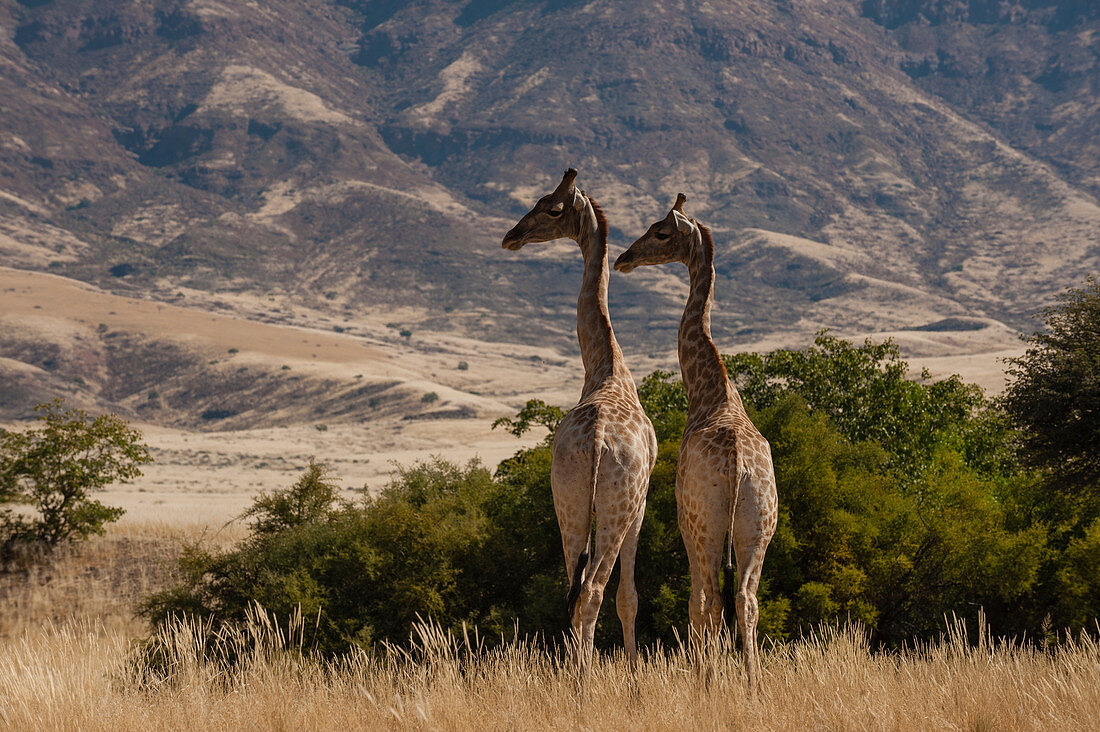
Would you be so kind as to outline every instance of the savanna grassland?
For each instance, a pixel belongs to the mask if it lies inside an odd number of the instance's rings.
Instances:
[[[655,426],[659,447],[638,554],[640,666],[633,672],[619,649],[614,592],[608,587],[595,639],[601,656],[580,686],[562,640],[566,586],[550,486],[551,438],[565,412],[536,399],[498,424],[507,434],[544,436],[491,469],[475,458],[462,465],[440,457],[397,468],[386,487],[349,496],[328,466],[313,460],[293,485],[259,492],[248,509],[220,528],[141,521],[112,524],[120,512],[95,501],[91,493],[153,459],[130,427],[112,414],[94,418],[55,401],[40,407],[40,427],[0,433],[0,484],[6,502],[23,504],[0,514],[6,537],[0,570],[0,725],[10,729],[683,729],[1094,729],[1100,714],[1100,460],[1096,455],[1095,360],[1100,284],[1092,277],[1043,313],[1047,329],[1030,337],[1026,354],[1008,365],[1009,386],[996,400],[958,378],[912,380],[893,342],[856,344],[822,333],[808,349],[730,355],[724,361],[771,446],[783,508],[759,588],[764,688],[751,694],[728,636],[698,653],[686,649],[687,561],[676,525],[676,456],[687,413],[687,394],[673,374],[657,371],[639,382],[639,397]]]
[[[3,577],[7,608],[0,623],[0,725],[8,729],[571,729],[579,728],[684,729],[1092,729],[1100,715],[1100,646],[1087,636],[1048,645],[1004,643],[946,624],[941,639],[895,652],[873,652],[859,629],[826,630],[796,642],[766,645],[763,660],[766,687],[755,699],[747,693],[736,654],[723,649],[712,656],[712,682],[702,682],[682,648],[650,647],[635,678],[618,652],[603,653],[581,694],[562,656],[541,639],[510,641],[495,647],[470,631],[465,637],[420,624],[406,649],[390,646],[324,661],[297,651],[308,619],[269,618],[262,613],[217,640],[239,658],[235,665],[200,660],[203,631],[183,622],[168,626],[156,634],[166,652],[155,669],[141,661],[134,638],[149,631],[132,613],[136,599],[167,581],[169,557],[198,532],[149,524],[116,528],[78,548],[62,551],[31,572]]]

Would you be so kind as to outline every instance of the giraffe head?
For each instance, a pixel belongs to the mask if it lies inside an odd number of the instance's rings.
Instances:
[[[674,261],[687,262],[698,228],[696,222],[684,215],[683,206],[687,196],[679,192],[675,203],[666,216],[651,225],[646,232],[615,260],[614,269],[623,272],[629,272],[637,266],[661,264]]]
[[[554,191],[540,199],[530,211],[522,217],[516,225],[505,234],[502,243],[503,247],[510,250],[519,250],[524,244],[549,241],[560,238],[570,238],[575,240],[581,231],[581,216],[586,207],[586,196],[575,187],[576,169],[570,168],[565,173],[560,183]]]

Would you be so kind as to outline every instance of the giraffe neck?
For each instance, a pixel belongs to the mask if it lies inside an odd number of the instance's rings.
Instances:
[[[739,394],[729,379],[726,370],[711,336],[710,325],[710,312],[713,299],[713,286],[715,274],[713,263],[713,243],[708,234],[703,235],[698,227],[693,235],[695,240],[687,261],[690,277],[690,291],[679,329],[678,352],[682,375],[689,402],[689,421],[731,403],[741,406]]]
[[[607,261],[606,226],[597,215],[590,199],[582,213],[581,229],[577,240],[584,259],[584,271],[577,309],[577,332],[585,374],[585,381],[582,399],[623,368],[622,354],[611,325],[607,303],[609,272]]]

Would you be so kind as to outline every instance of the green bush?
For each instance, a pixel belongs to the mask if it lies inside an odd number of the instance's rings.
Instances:
[[[780,500],[779,523],[765,562],[760,591],[762,633],[777,639],[796,637],[824,623],[859,619],[882,644],[895,645],[937,634],[947,613],[974,620],[982,607],[995,633],[1037,635],[1052,622],[1081,629],[1100,611],[1100,518],[1084,526],[1056,519],[1049,505],[1058,499],[1033,472],[1020,469],[1013,458],[1017,437],[996,405],[956,378],[934,383],[906,380],[907,367],[891,343],[856,346],[823,334],[808,351],[749,354],[728,359],[731,371],[759,403],[749,414],[772,446]],[[551,442],[564,411],[533,399],[514,417],[495,422],[518,436],[535,427],[547,430],[546,439],[500,463],[493,475],[476,460],[462,467],[437,459],[403,469],[377,497],[342,503],[321,466],[312,465],[294,487],[260,497],[246,515],[256,521],[250,538],[223,553],[193,547],[184,555],[182,583],[149,599],[144,610],[154,621],[187,612],[229,623],[243,623],[254,600],[280,616],[298,611],[317,620],[312,642],[325,653],[379,641],[405,641],[416,617],[430,617],[449,629],[472,623],[489,635],[541,632],[554,639],[564,630],[567,577],[550,486]],[[637,635],[642,644],[686,637],[689,572],[676,518],[675,475],[687,404],[682,384],[669,373],[656,372],[640,382],[639,396],[658,433],[658,457],[650,484],[636,570],[640,599]],[[601,647],[620,643],[613,577],[596,630]]]
[[[18,432],[0,429],[0,503],[27,503],[34,509],[34,516],[18,515],[6,508],[0,511],[0,545],[6,555],[18,544],[36,544],[51,548],[63,542],[104,533],[104,524],[117,520],[123,513],[123,509],[106,506],[89,495],[117,481],[128,481],[140,475],[139,465],[150,462],[148,449],[141,441],[141,434],[115,415],[102,415],[93,419],[83,411],[67,407],[61,399],[36,406],[41,427]]]
[[[339,487],[328,479],[328,467],[311,459],[309,465],[297,482],[288,489],[266,494],[262,493],[253,500],[252,506],[245,511],[240,518],[252,519],[252,531],[258,535],[268,535],[321,521],[343,505],[339,497]]]
[[[1002,414],[974,387],[955,377],[934,383],[907,381],[908,368],[893,343],[855,345],[821,333],[811,349],[725,357],[731,376],[741,382],[751,418],[771,443],[780,498],[780,521],[767,555],[760,592],[762,632],[778,638],[801,634],[826,621],[861,620],[881,642],[895,643],[939,629],[945,611],[971,616],[983,605],[999,628],[1014,633],[1026,625],[1012,609],[1035,592],[1042,558],[1046,555],[1046,530],[1018,510],[1028,502],[1033,478],[1017,470],[1012,459],[1013,436]],[[639,614],[655,620],[649,636],[665,638],[670,624],[683,634],[690,580],[677,526],[674,493],[676,458],[688,406],[683,385],[668,372],[655,372],[641,382],[638,393],[657,431],[659,446],[639,553],[639,585],[650,584]]]
[[[494,546],[516,547],[515,529],[496,529],[488,514],[508,512],[506,491],[476,459],[462,468],[438,459],[405,469],[376,497],[366,497],[354,504],[340,501],[322,466],[314,463],[294,486],[259,497],[244,515],[255,520],[251,537],[232,549],[220,552],[192,545],[181,560],[181,583],[146,599],[141,612],[155,623],[183,613],[217,619],[218,623],[245,623],[252,602],[283,618],[299,609],[304,617],[318,618],[309,643],[325,654],[381,640],[405,641],[416,617],[430,617],[446,627],[458,627],[464,622],[477,624],[482,630],[510,631],[518,600],[511,594],[517,576],[530,572],[525,565],[502,571]]]
[[[1044,329],[1028,338],[1029,347],[1023,356],[1009,361],[1010,380],[1001,402],[1022,431],[1023,459],[1046,473],[1046,486],[1076,503],[1089,515],[1100,513],[1100,280],[1089,275],[1083,288],[1071,288],[1061,295],[1059,304],[1041,311]]]
[[[1100,424],[1100,283],[1095,276],[1088,276],[1083,287],[1067,289],[1059,298],[1059,303],[1040,312],[1044,328],[1028,338],[1028,350],[1020,357],[1009,361],[1007,388],[999,401],[1019,431],[1019,449],[1015,458],[1033,470],[1031,482],[1021,482],[1003,496],[1006,504],[1021,523],[1047,527],[1048,543],[1033,598],[1016,612],[1026,614],[1029,628],[1048,624],[1054,628],[1093,628],[1100,613]]]
[[[924,371],[919,382],[908,378],[909,365],[901,358],[897,345],[890,340],[876,344],[868,340],[859,346],[821,331],[810,348],[798,350],[778,350],[767,354],[747,353],[724,357],[730,377],[737,383],[745,402],[760,410],[771,405],[788,392],[798,394],[813,410],[825,413],[845,437],[853,442],[875,441],[886,449],[891,461],[910,474],[927,464],[938,444],[954,439],[972,462],[992,471],[1002,470],[1007,459],[1007,429],[1002,418],[976,385],[964,383],[957,375],[933,382]]]
[[[517,437],[521,436],[531,429],[541,427],[547,429],[549,433],[545,439],[546,444],[551,444],[554,431],[566,413],[559,407],[548,405],[540,399],[534,399],[528,401],[514,419],[505,417],[497,418],[492,425],[492,430],[502,426],[509,432]]]

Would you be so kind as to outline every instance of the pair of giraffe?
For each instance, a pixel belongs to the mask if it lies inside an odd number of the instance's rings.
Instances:
[[[503,238],[502,247],[514,251],[529,243],[571,238],[579,245],[585,265],[578,305],[578,337],[586,376],[580,401],[559,424],[553,443],[551,483],[570,584],[568,610],[582,674],[591,662],[596,619],[617,555],[620,560],[620,578],[616,601],[629,663],[636,668],[637,654],[634,628],[639,598],[634,581],[634,565],[649,483],[657,452],[655,432],[640,403],[636,387],[613,332],[607,308],[607,221],[598,205],[574,184],[578,171],[570,168],[554,191],[540,199]],[[760,670],[756,634],[759,613],[756,595],[765,552],[777,523],[777,495],[769,445],[750,420],[710,335],[710,309],[713,301],[714,245],[708,229],[683,214],[684,195],[680,193],[673,208],[614,262],[617,271],[628,272],[638,266],[680,261],[690,269],[690,292],[679,330],[678,357],[690,406],[679,456],[676,485],[679,527],[688,552],[692,585],[689,610],[693,638],[700,639],[720,625],[723,611],[735,604],[750,689],[759,686]],[[727,598],[719,596],[719,573],[725,571]],[[593,515],[595,519],[595,549],[591,548]],[[735,552],[738,572],[735,580],[732,561]]]

